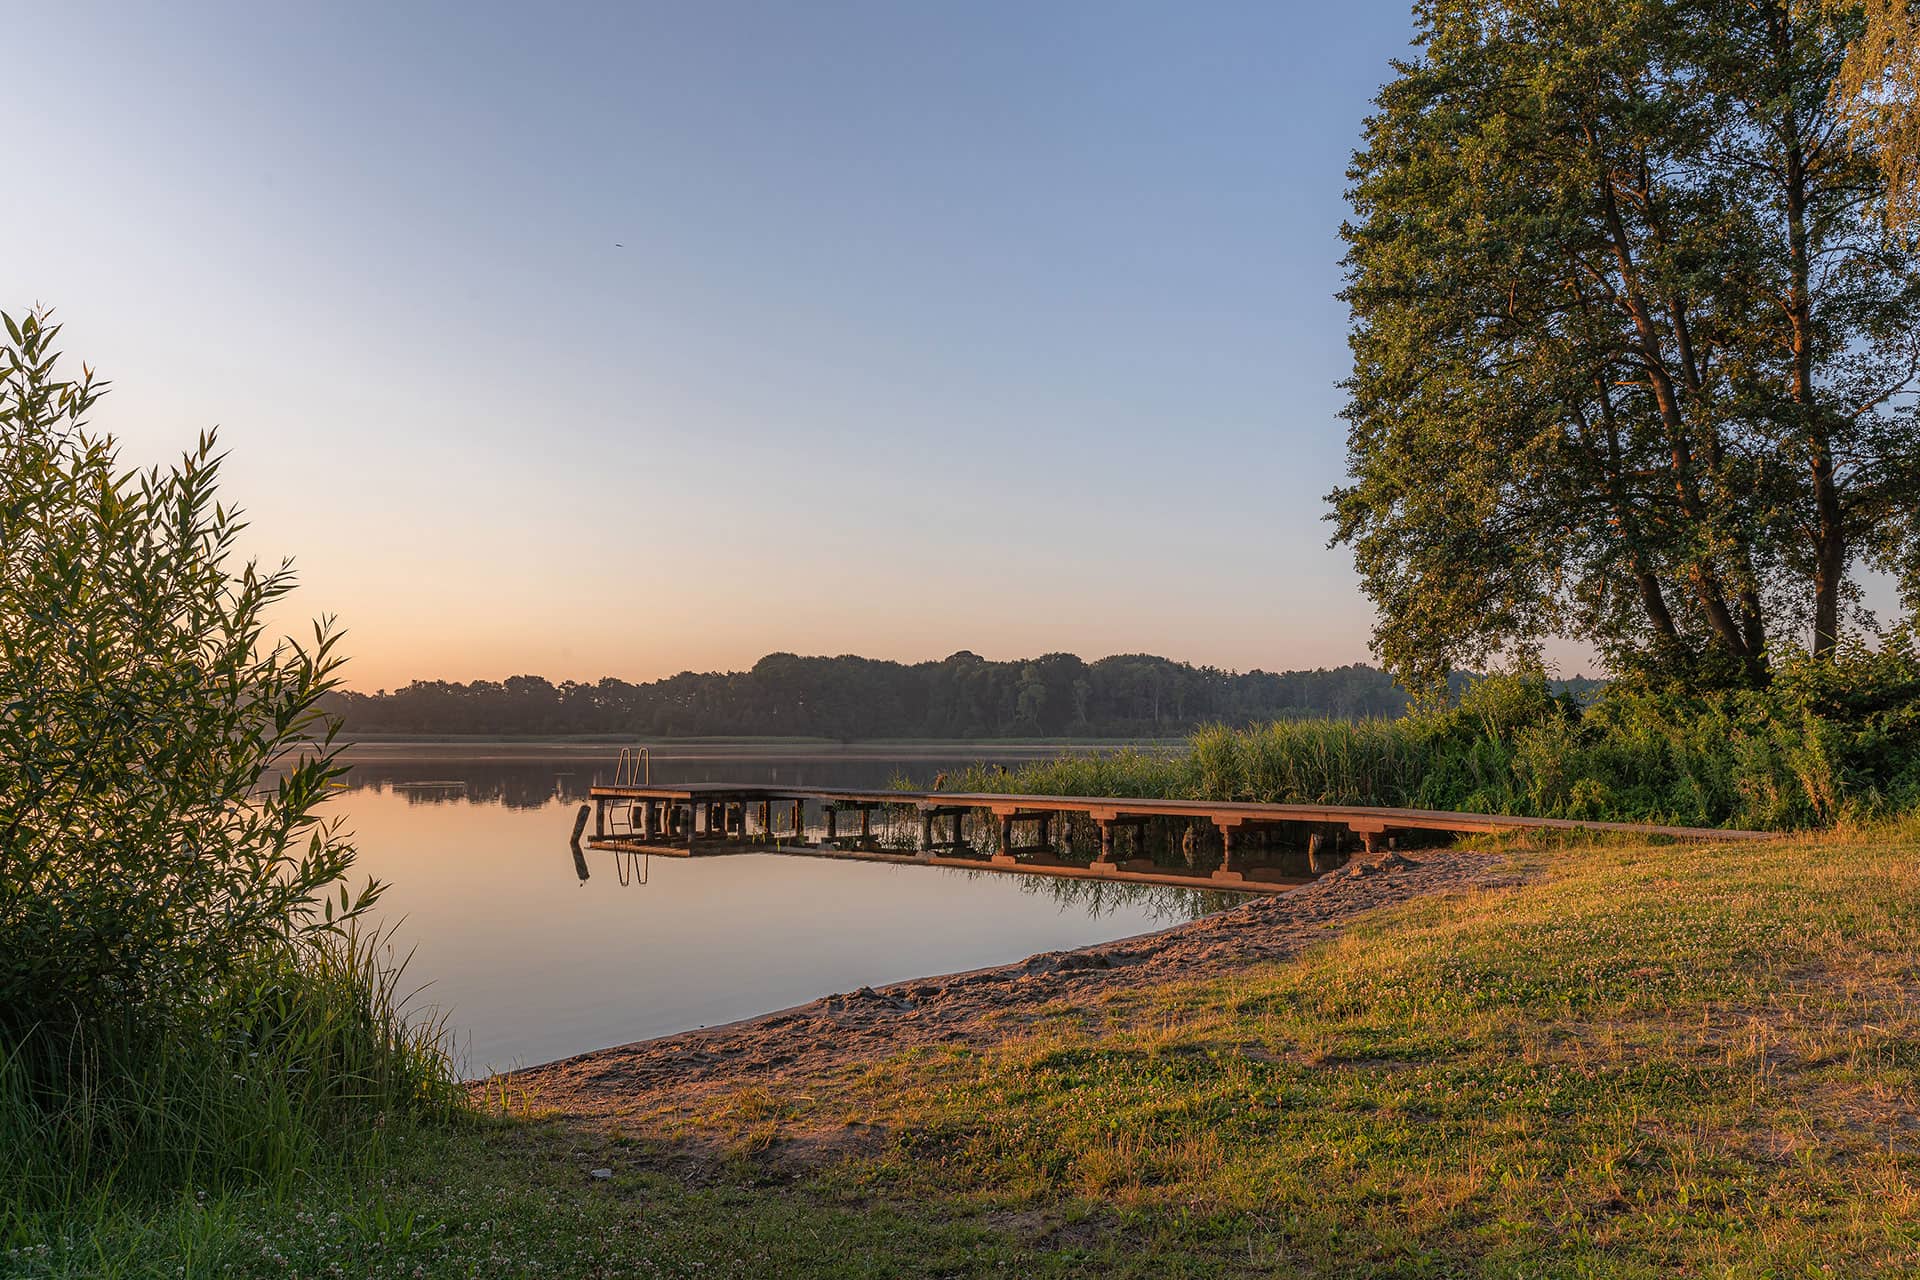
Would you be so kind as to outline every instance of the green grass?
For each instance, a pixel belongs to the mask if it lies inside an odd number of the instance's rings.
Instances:
[[[210,990],[201,1005],[139,1020],[92,1024],[57,1035],[33,1032],[0,1057],[0,1238],[107,1203],[163,1199],[182,1187],[286,1196],[322,1177],[348,1179],[384,1165],[391,1132],[421,1120],[459,1115],[465,1097],[449,1065],[443,1028],[436,1022],[402,1017],[404,963],[393,960],[378,936],[350,932],[290,950],[259,955]]]
[[[200,1199],[98,1200],[10,1223],[0,1270],[48,1276],[952,1275],[1673,1276],[1911,1275],[1920,1267],[1920,828],[1914,824],[1730,848],[1597,843],[1512,851],[1530,883],[1389,909],[1293,961],[1115,993],[1084,1008],[1054,1007],[1042,1022],[988,1053],[917,1051],[785,1091],[746,1087],[665,1128],[657,1121],[620,1134],[533,1120],[481,1119],[396,1133],[383,1171]],[[802,1142],[839,1132],[879,1135],[827,1162],[799,1163]]]

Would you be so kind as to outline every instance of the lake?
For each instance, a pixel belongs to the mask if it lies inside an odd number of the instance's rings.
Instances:
[[[360,851],[355,880],[371,875],[391,885],[379,911],[401,949],[413,948],[408,986],[426,984],[414,1007],[442,1010],[454,1028],[463,1071],[474,1075],[769,1012],[838,991],[1018,960],[1036,952],[1084,946],[1168,927],[1241,900],[1231,893],[764,854],[684,859],[586,851],[584,881],[568,843],[575,811],[595,780],[610,780],[616,747],[542,744],[375,744],[354,748],[348,789],[331,806],[353,832]],[[899,774],[922,779],[978,759],[1011,764],[1061,749],[930,745],[846,748],[688,745],[653,748],[652,777],[660,783],[721,780],[801,786],[880,787]]]

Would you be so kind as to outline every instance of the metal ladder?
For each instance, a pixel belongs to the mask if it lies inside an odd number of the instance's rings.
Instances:
[[[612,786],[650,786],[650,750],[646,747],[622,747],[619,752]]]

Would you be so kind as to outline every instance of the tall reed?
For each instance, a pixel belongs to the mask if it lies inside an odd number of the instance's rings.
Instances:
[[[76,1032],[30,1034],[0,1058],[0,1187],[0,1236],[6,1235],[8,1215],[62,1210],[106,1193],[118,1197],[164,1195],[188,1187],[290,1192],[304,1180],[375,1161],[392,1131],[423,1118],[453,1115],[461,1097],[444,1025],[437,1017],[408,1017],[404,958],[395,958],[377,934],[349,933],[258,956],[196,1007],[162,1023],[95,1022]]]
[[[978,764],[945,779],[945,790],[1399,806],[1551,817],[1787,829],[1920,808],[1920,658],[1892,641],[1880,651],[1847,653],[1830,663],[1783,655],[1769,688],[1697,692],[1620,683],[1589,703],[1557,695],[1539,673],[1487,677],[1470,685],[1456,703],[1393,719],[1281,721],[1238,728],[1214,724],[1192,734],[1184,754],[1158,755],[1131,750],[1037,762],[1009,772]]]

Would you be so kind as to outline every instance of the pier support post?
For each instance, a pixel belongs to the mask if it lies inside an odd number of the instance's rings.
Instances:
[[[1348,822],[1349,829],[1362,840],[1365,857],[1374,857],[1384,843],[1385,826],[1373,823]]]
[[[1239,818],[1229,819],[1215,817],[1214,821],[1223,842],[1223,855],[1221,867],[1213,873],[1213,879],[1222,881],[1243,882],[1245,877],[1237,856],[1237,836],[1240,823]]]
[[[796,799],[791,804],[791,815],[792,837],[796,843],[804,844],[804,801]]]
[[[1012,857],[1013,839],[1013,816],[1009,813],[1004,813],[999,816],[999,853],[1004,856]]]
[[[1113,821],[1100,819],[1097,823],[1100,843],[1100,849],[1098,857],[1098,862],[1110,864],[1114,862],[1114,848]]]
[[[922,851],[928,853],[933,852],[934,840],[934,818],[931,808],[923,808],[921,812],[922,822]]]
[[[604,839],[605,831],[606,799],[602,798],[595,798],[594,807],[595,840]]]
[[[956,808],[952,815],[952,838],[953,850],[957,853],[965,849],[966,845],[964,830],[964,810]]]
[[[871,805],[862,804],[860,812],[861,819],[860,841],[863,846],[871,841]]]
[[[824,815],[825,831],[823,843],[832,845],[837,839],[837,829],[838,809],[830,802],[824,808]]]

